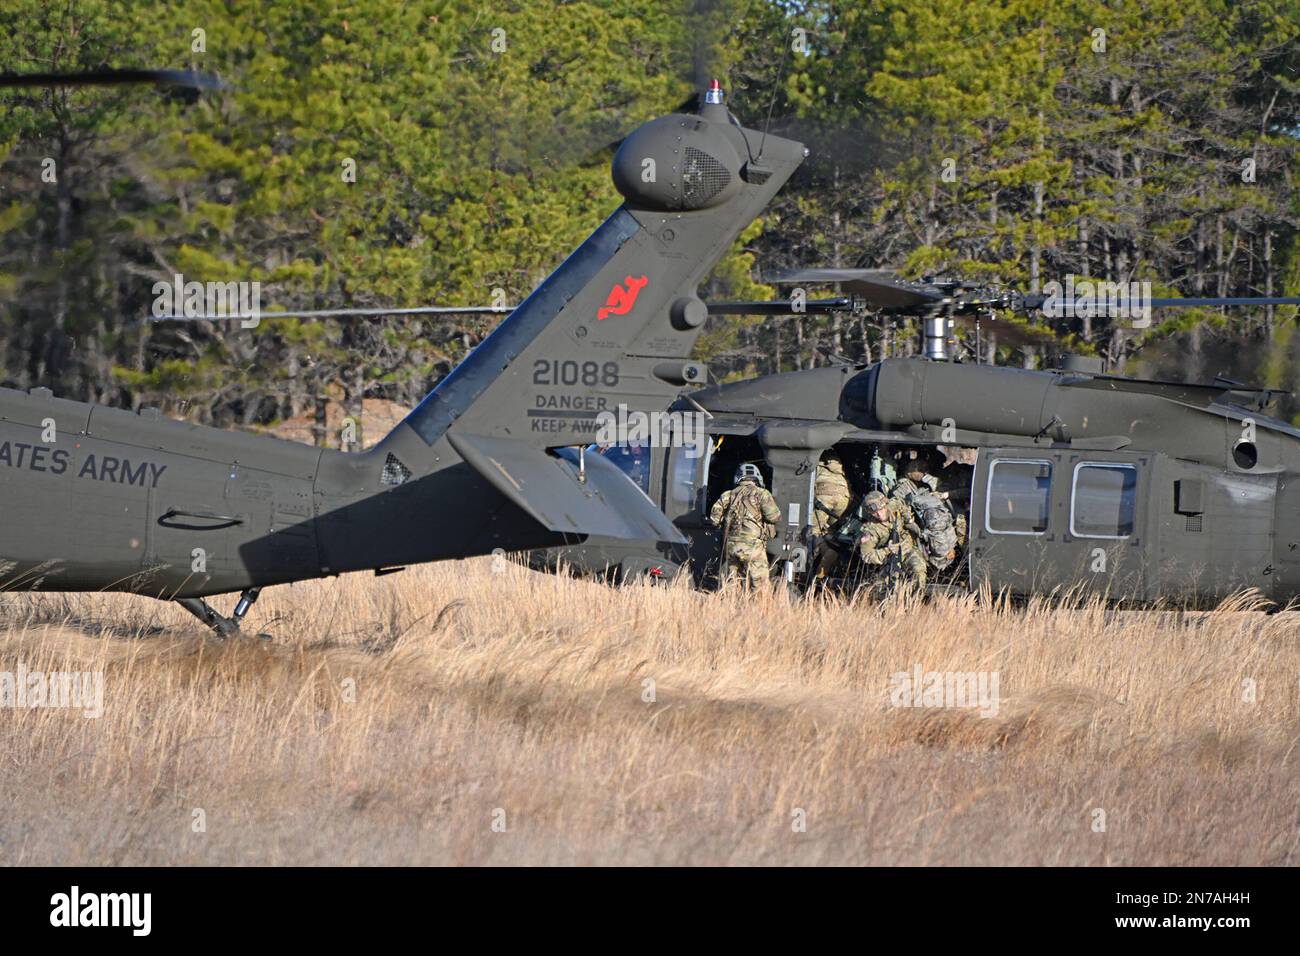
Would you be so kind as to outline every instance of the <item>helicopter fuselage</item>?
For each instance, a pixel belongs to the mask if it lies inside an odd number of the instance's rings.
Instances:
[[[719,533],[704,519],[740,461],[758,462],[781,509],[783,524],[768,550],[775,565],[792,583],[804,582],[813,543],[814,480],[821,453],[833,449],[846,464],[859,494],[868,490],[868,458],[909,448],[932,449],[954,462],[955,500],[967,519],[970,535],[957,576],[965,587],[1024,595],[1083,592],[1136,603],[1214,604],[1233,593],[1252,588],[1279,606],[1300,596],[1300,431],[1250,406],[1266,392],[1219,385],[1199,385],[911,359],[892,359],[870,366],[840,365],[764,377],[694,392],[691,397],[708,414],[709,456],[692,462],[686,448],[647,448],[644,488],[691,541],[675,549],[596,540],[532,555],[535,567],[568,566],[616,577],[674,575],[687,560],[697,580],[706,581],[716,563]]]

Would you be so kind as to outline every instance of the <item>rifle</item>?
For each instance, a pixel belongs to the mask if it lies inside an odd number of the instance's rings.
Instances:
[[[737,509],[737,497],[733,490],[732,500],[728,502],[728,506],[723,518],[719,542],[719,551],[725,556],[726,545],[730,535],[732,525]]]
[[[877,490],[887,495],[891,492],[897,481],[896,473],[892,465],[886,464],[879,453],[879,446],[875,444],[870,462],[869,483],[869,490]]]
[[[890,544],[899,546],[896,551],[891,551],[885,563],[885,578],[887,590],[891,593],[895,588],[901,569],[901,535],[900,530],[901,518],[893,515],[891,522]]]

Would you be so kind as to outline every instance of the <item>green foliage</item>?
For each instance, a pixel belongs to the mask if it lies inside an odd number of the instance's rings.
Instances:
[[[1150,0],[1118,6],[1097,0],[882,0],[878,2],[517,0],[487,6],[456,0],[119,1],[10,0],[0,12],[0,61],[13,71],[144,65],[212,71],[232,88],[199,96],[142,88],[0,92],[0,355],[10,384],[49,384],[65,394],[124,405],[163,404],[218,423],[269,421],[303,413],[315,394],[379,395],[411,404],[488,331],[490,320],[329,323],[266,319],[257,329],[144,325],[158,280],[260,281],[266,308],[482,303],[520,300],[619,203],[608,177],[609,146],[640,122],[673,109],[703,72],[720,73],[743,120],[761,127],[771,104],[774,131],[803,140],[813,153],[794,181],[738,242],[702,290],[714,298],[763,298],[777,291],[763,279],[794,266],[889,265],[910,274],[944,271],[1030,289],[1065,276],[1151,281],[1175,295],[1300,292],[1300,78],[1300,28],[1292,0]],[[1145,332],[1102,321],[1042,322],[1003,316],[979,344],[1000,362],[1044,363],[1066,349],[1100,354],[1118,369],[1135,355],[1147,372],[1264,378],[1294,387],[1293,309],[1171,314]],[[698,350],[721,378],[819,363],[825,351],[874,359],[913,348],[915,335],[882,319],[811,317],[711,320]],[[42,178],[45,160],[55,162],[57,182]]]

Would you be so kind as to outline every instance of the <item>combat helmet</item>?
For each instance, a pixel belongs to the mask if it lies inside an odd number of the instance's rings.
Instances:
[[[888,506],[888,498],[884,493],[878,490],[873,490],[866,495],[864,499],[864,504],[869,511],[875,511]]]

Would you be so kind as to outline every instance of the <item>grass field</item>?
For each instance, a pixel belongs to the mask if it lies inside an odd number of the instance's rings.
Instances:
[[[273,636],[219,642],[175,606],[121,595],[0,595],[0,671],[103,671],[104,714],[89,720],[80,710],[16,707],[0,710],[0,861],[12,864],[344,864],[746,863],[1150,865],[1300,863],[1300,614],[1259,614],[1246,600],[1207,615],[1005,606],[966,599],[881,605],[644,586],[614,589],[483,559],[422,567],[379,579],[362,575],[267,590],[247,627]],[[998,683],[997,714],[956,706],[900,707],[896,674],[980,672]]]

